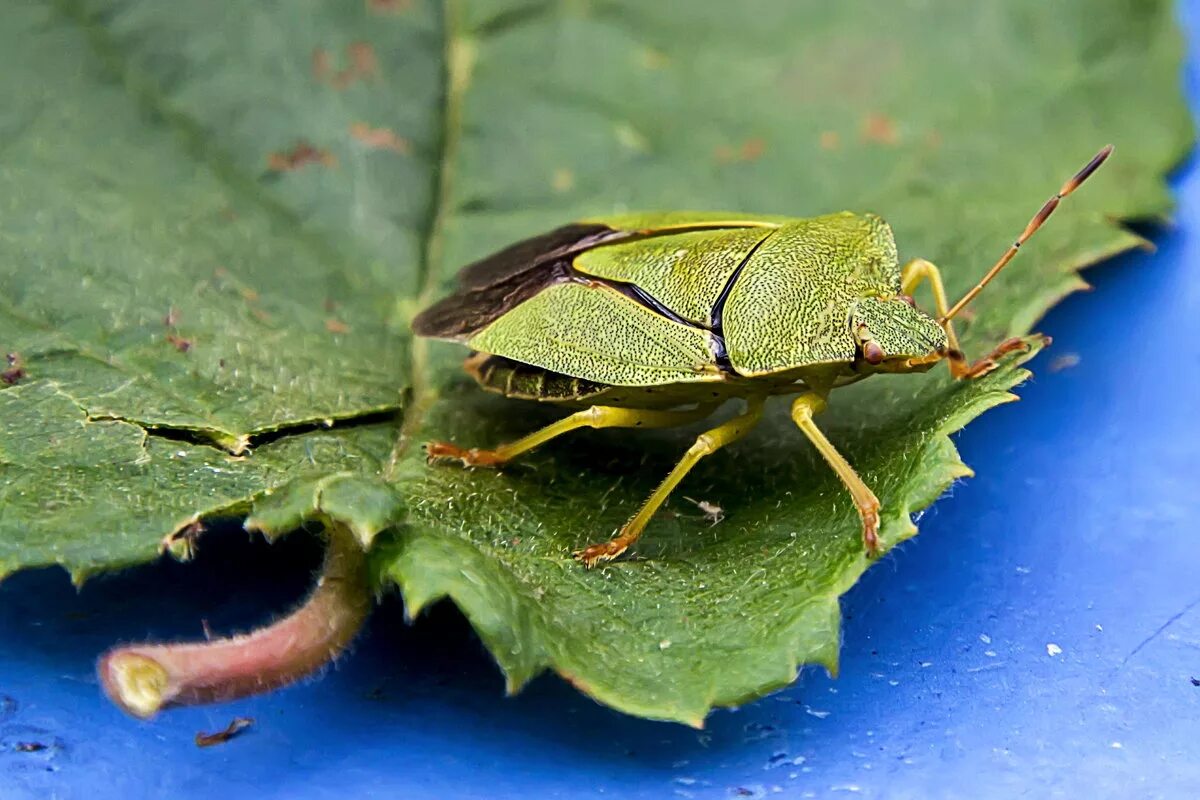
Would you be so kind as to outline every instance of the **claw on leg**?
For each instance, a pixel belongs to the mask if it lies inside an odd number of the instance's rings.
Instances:
[[[632,541],[624,532],[606,542],[591,545],[581,550],[576,551],[572,554],[575,559],[589,569],[600,563],[612,560],[623,554],[628,548]]]
[[[864,547],[869,558],[874,558],[880,554],[879,530],[880,526],[879,507],[877,502],[874,506],[859,507],[859,511],[863,524],[863,531],[862,535]]]
[[[427,459],[431,463],[447,460],[458,460],[466,467],[497,467],[503,465],[507,460],[495,451],[475,448],[465,449],[448,442],[428,442],[424,447]]]
[[[1031,345],[1026,339],[1019,337],[1013,337],[1003,341],[998,345],[987,355],[979,359],[969,366],[965,366],[962,362],[951,362],[952,374],[959,378],[973,379],[981,377],[996,369],[999,365],[999,360],[1004,356],[1014,352],[1027,352],[1031,349]],[[1049,337],[1042,336],[1043,344],[1048,345],[1050,341]]]

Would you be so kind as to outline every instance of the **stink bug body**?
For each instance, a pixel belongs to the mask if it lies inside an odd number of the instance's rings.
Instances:
[[[1022,340],[1008,340],[972,364],[959,349],[951,321],[1013,257],[1065,197],[1098,168],[1112,151],[1107,146],[1045,203],[1010,248],[971,291],[949,307],[937,266],[919,258],[900,268],[891,230],[879,216],[846,212],[811,218],[796,218],[677,212],[610,217],[572,224],[511,246],[462,270],[459,291],[423,311],[413,323],[416,334],[461,342],[474,350],[466,368],[484,388],[511,396],[584,408],[521,439],[494,449],[465,449],[443,441],[425,445],[430,460],[455,459],[468,466],[495,467],[563,433],[582,427],[670,427],[704,419],[729,398],[744,400],[745,412],[700,435],[666,479],[614,538],[574,553],[587,566],[619,556],[635,541],[668,495],[699,460],[741,437],[759,421],[767,397],[794,394],[791,417],[845,484],[861,516],[863,545],[872,556],[878,551],[879,501],[813,421],[832,390],[876,374],[922,372],[947,359],[954,378],[975,378],[994,368],[1000,355],[1026,347]],[[924,280],[930,283],[938,316],[926,315],[912,299],[913,290]]]

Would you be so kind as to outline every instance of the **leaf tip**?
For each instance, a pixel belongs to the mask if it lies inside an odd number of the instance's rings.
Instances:
[[[99,570],[93,567],[76,567],[74,568],[67,568],[68,575],[73,587],[77,590],[81,589],[87,580]]]

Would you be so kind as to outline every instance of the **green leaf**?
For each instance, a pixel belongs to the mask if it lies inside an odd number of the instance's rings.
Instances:
[[[865,569],[857,518],[842,488],[778,407],[754,435],[700,464],[628,559],[588,572],[569,559],[570,550],[604,537],[625,520],[700,430],[578,435],[553,443],[501,473],[425,467],[418,444],[433,437],[482,446],[520,435],[556,416],[552,410],[484,395],[460,371],[461,349],[409,339],[407,320],[451,282],[454,268],[509,242],[576,218],[628,209],[730,209],[802,216],[846,208],[880,213],[893,224],[904,259],[921,256],[941,264],[952,296],[971,286],[1063,179],[1110,140],[1118,152],[979,300],[961,332],[971,353],[1031,328],[1046,308],[1082,284],[1077,269],[1141,243],[1113,219],[1164,219],[1171,205],[1162,178],[1191,144],[1191,126],[1177,88],[1181,46],[1167,0],[935,1],[920,5],[761,0],[735,12],[728,3],[556,2],[333,2],[166,4],[145,0],[3,1],[0,60],[8,100],[0,112],[0,346],[19,355],[23,375],[0,394],[0,571],[60,562],[78,576],[155,557],[164,537],[208,516],[247,515],[249,526],[278,534],[310,520],[341,519],[372,546],[379,583],[400,585],[411,613],[443,596],[463,607],[515,687],[549,666],[603,702],[632,713],[699,724],[711,706],[738,703],[793,680],[799,663],[837,664],[839,597]],[[981,381],[954,385],[943,373],[874,380],[838,392],[819,423],[881,497],[888,546],[914,534],[911,516],[968,473],[947,436],[1008,394],[1027,374],[1013,361]],[[727,519],[712,527],[685,496],[722,505]]]

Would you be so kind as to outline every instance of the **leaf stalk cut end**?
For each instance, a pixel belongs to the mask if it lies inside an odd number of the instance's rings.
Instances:
[[[102,685],[111,700],[123,710],[133,716],[145,719],[153,717],[178,690],[170,691],[171,678],[166,669],[152,658],[133,652],[113,651],[101,658],[98,667]]]
[[[100,658],[97,667],[102,688],[116,705],[133,716],[148,720],[164,708],[233,700],[285,686],[322,669],[346,648],[366,621],[373,603],[367,578],[366,556],[357,538],[345,527],[334,523],[328,527],[328,545],[324,564],[310,598],[290,615],[249,634],[201,642],[118,646]]]

